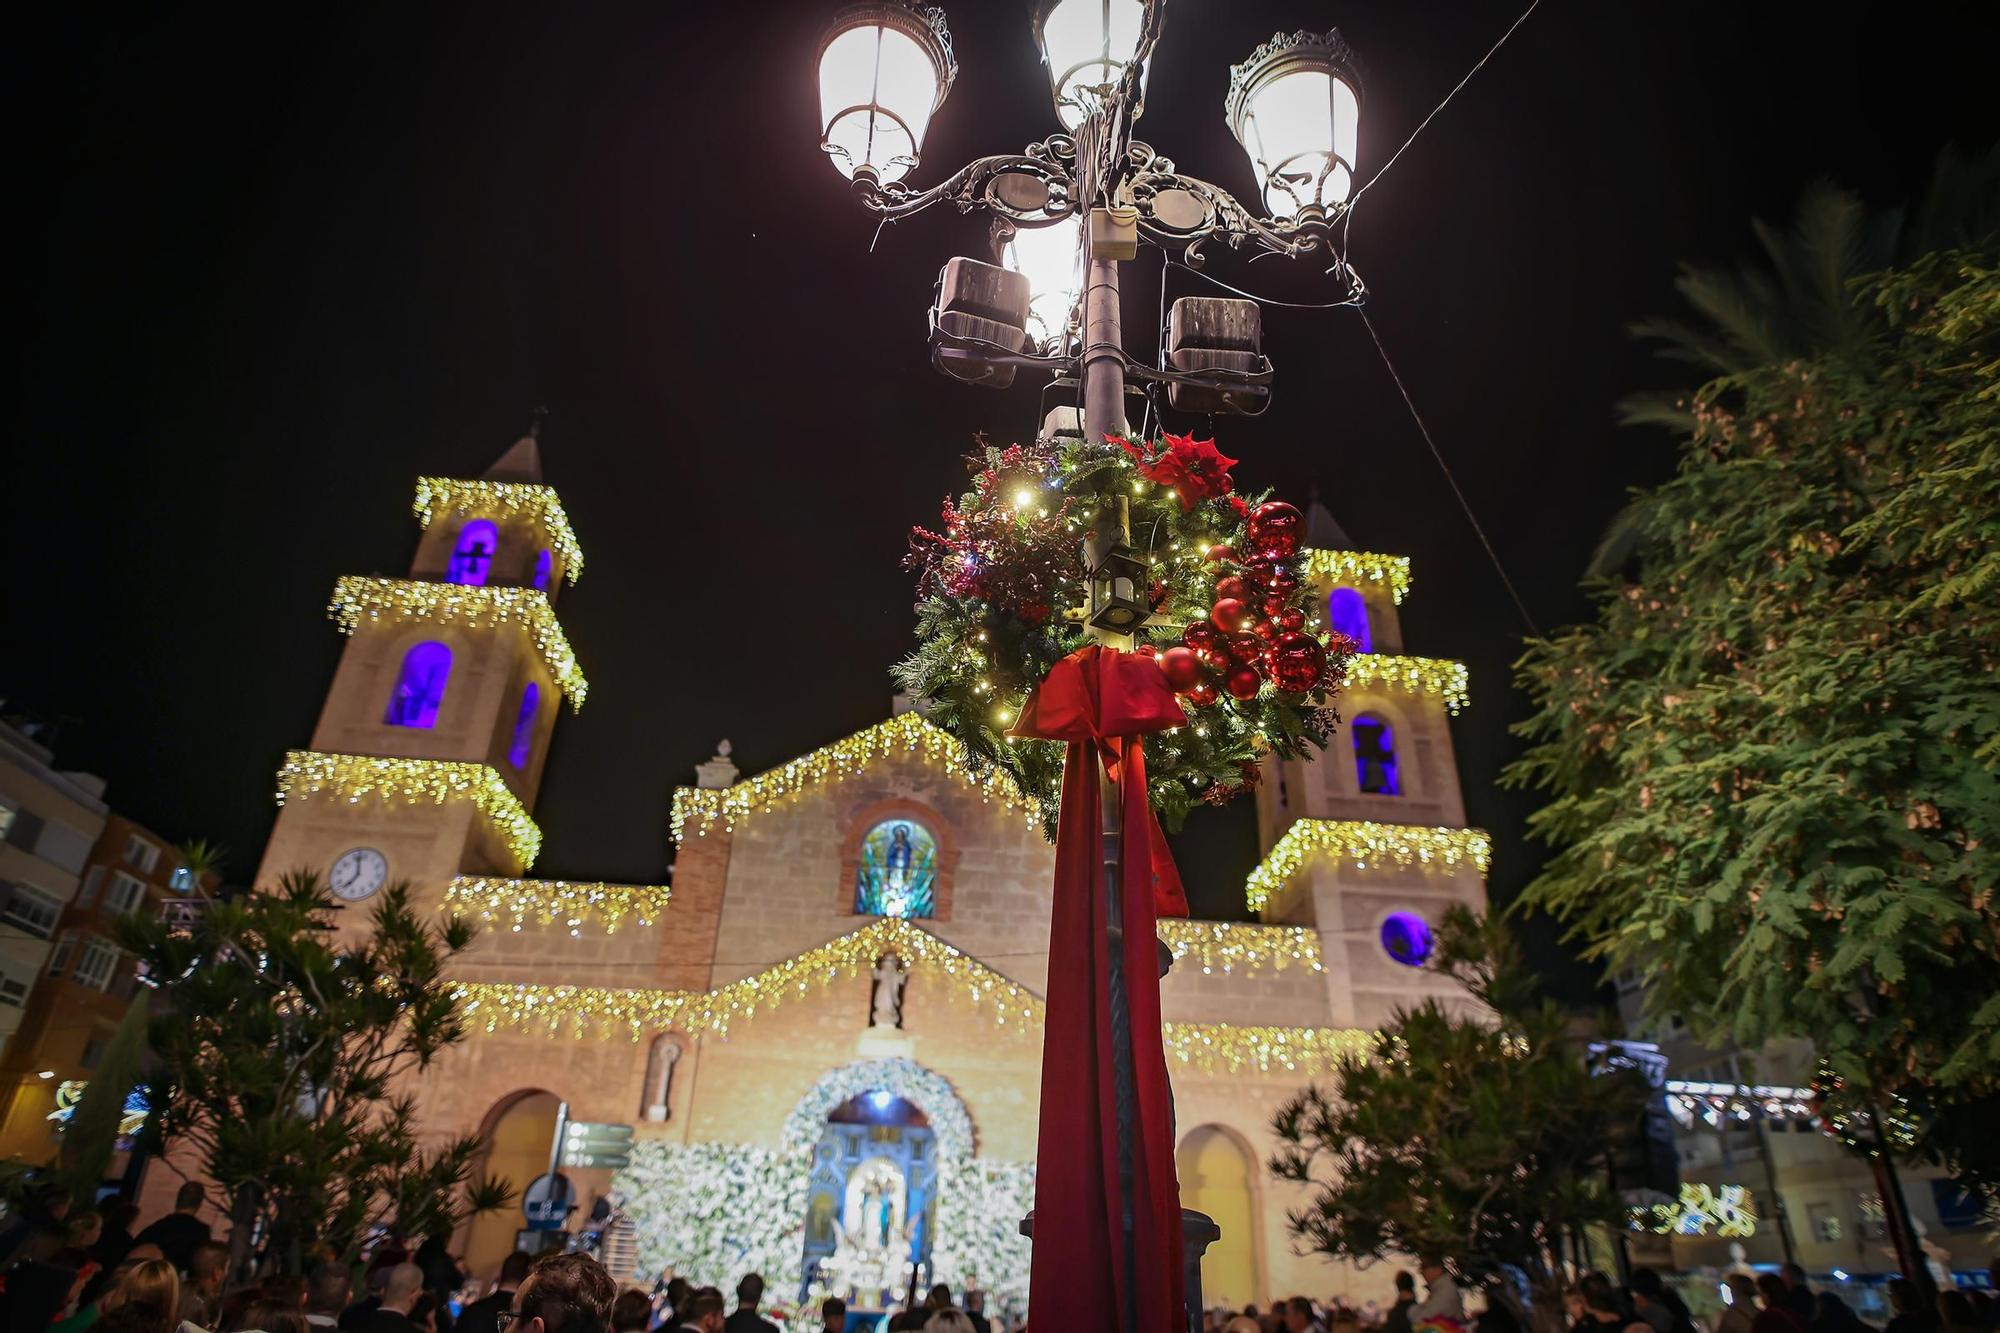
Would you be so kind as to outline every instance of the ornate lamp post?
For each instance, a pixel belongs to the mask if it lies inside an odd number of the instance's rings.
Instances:
[[[1215,411],[1255,412],[1268,401],[1270,377],[1253,302],[1190,298],[1175,302],[1174,336],[1165,367],[1139,363],[1125,352],[1120,335],[1119,264],[1134,257],[1139,240],[1182,251],[1186,264],[1199,267],[1208,242],[1290,256],[1317,256],[1358,301],[1363,286],[1335,245],[1352,196],[1361,98],[1351,53],[1338,33],[1277,35],[1231,71],[1226,119],[1259,176],[1263,211],[1252,211],[1221,187],[1187,174],[1132,133],[1144,107],[1149,62],[1160,35],[1165,0],[1037,0],[1031,18],[1061,130],[1019,152],[978,158],[926,189],[909,186],[925,130],[949,90],[955,67],[943,13],[907,0],[876,0],[840,10],[820,47],[822,144],[864,208],[886,219],[901,219],[940,203],[993,213],[1002,268],[961,257],[946,264],[931,322],[934,365],[966,381],[1004,387],[1023,368],[1080,380],[1086,437],[1123,435],[1126,380],[1165,384],[1176,398]],[[1138,1333],[1135,1305],[1133,1040],[1120,959],[1120,793],[1099,768],[1104,890],[1112,1040],[1124,1239],[1119,1286],[1128,1294],[1121,1325]],[[1092,589],[1089,630],[1107,648],[1126,649],[1145,614],[1143,581],[1133,568],[1123,506],[1105,514],[1084,553]],[[1185,1218],[1189,1269],[1217,1231],[1207,1218]]]

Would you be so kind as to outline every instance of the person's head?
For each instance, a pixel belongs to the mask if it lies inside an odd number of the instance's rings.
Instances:
[[[516,1250],[509,1253],[501,1263],[496,1284],[498,1291],[516,1291],[529,1274],[533,1256],[524,1251]],[[670,1283],[669,1294],[672,1289]]]
[[[149,1321],[162,1328],[170,1327],[178,1314],[181,1301],[181,1285],[178,1273],[172,1264],[161,1258],[155,1257],[132,1264],[125,1270],[112,1290],[100,1305],[102,1312],[131,1305],[144,1312]]]
[[[1976,1326],[1976,1316],[1972,1305],[1965,1292],[1954,1287],[1940,1288],[1937,1299],[1938,1313],[1947,1329],[1969,1329]]]
[[[612,1333],[642,1333],[649,1328],[652,1321],[651,1303],[645,1292],[629,1288],[620,1292],[612,1304],[609,1322]]]
[[[828,1297],[822,1303],[820,1309],[823,1329],[828,1333],[832,1333],[836,1330],[844,1330],[847,1311],[845,1301],[838,1297]]]
[[[1246,1308],[1246,1312],[1232,1317],[1223,1325],[1222,1333],[1262,1333],[1257,1317]]]
[[[220,1333],[308,1333],[309,1326],[298,1309],[278,1303],[260,1295],[237,1310],[221,1328]]]
[[[1312,1324],[1313,1311],[1310,1299],[1303,1296],[1294,1296],[1285,1303],[1283,1309],[1285,1328],[1294,1333],[1300,1333]]]
[[[765,1283],[761,1275],[753,1272],[743,1277],[736,1286],[736,1294],[739,1304],[742,1308],[754,1311],[760,1303],[764,1292]]]
[[[381,1298],[382,1308],[406,1314],[410,1313],[424,1284],[422,1269],[413,1263],[406,1262],[392,1266],[388,1271]]]
[[[103,1217],[93,1210],[70,1214],[65,1220],[68,1246],[86,1249],[95,1244],[102,1234]]]
[[[1773,1273],[1762,1273],[1756,1277],[1756,1286],[1767,1308],[1781,1308],[1786,1304],[1788,1288],[1783,1278]]]
[[[968,1289],[962,1294],[962,1307],[968,1314],[978,1314],[983,1313],[984,1307],[985,1291],[977,1289]]]
[[[1788,1288],[1798,1288],[1805,1287],[1807,1283],[1807,1275],[1802,1266],[1794,1262],[1784,1264],[1781,1271],[1785,1282]]]
[[[928,1292],[926,1303],[932,1310],[941,1310],[951,1307],[952,1303],[951,1291],[947,1284],[937,1283]]]
[[[181,1185],[176,1195],[175,1211],[191,1213],[198,1211],[205,1203],[205,1188],[200,1182],[188,1181]]]
[[[157,1244],[148,1242],[135,1245],[126,1255],[126,1262],[132,1263],[165,1259],[164,1253]]]
[[[321,1264],[312,1275],[308,1293],[307,1308],[313,1313],[338,1315],[347,1307],[351,1291],[351,1279],[349,1271],[342,1265],[335,1263]]]
[[[685,1304],[693,1289],[691,1285],[686,1279],[677,1276],[668,1280],[665,1291],[667,1302],[674,1311],[679,1311]]]
[[[309,1292],[309,1281],[306,1276],[298,1274],[278,1274],[265,1279],[262,1289],[264,1294],[272,1303],[284,1308],[303,1311]]]
[[[947,1306],[940,1308],[928,1318],[924,1326],[926,1333],[976,1333],[976,1327],[966,1313],[956,1308]]]
[[[1649,1267],[1640,1266],[1632,1269],[1629,1284],[1635,1296],[1644,1297],[1650,1303],[1660,1303],[1664,1287],[1663,1279],[1657,1271]]]
[[[1436,1255],[1424,1255],[1419,1258],[1418,1269],[1426,1284],[1433,1284],[1443,1277],[1446,1271],[1441,1257]]]
[[[539,1256],[516,1293],[512,1308],[521,1314],[509,1333],[606,1333],[617,1287],[602,1263],[584,1254],[551,1252]]]
[[[188,1271],[190,1284],[207,1295],[212,1296],[221,1290],[229,1261],[228,1246],[215,1240],[198,1243],[191,1252]]]
[[[1398,1270],[1394,1276],[1395,1298],[1397,1304],[1415,1300],[1415,1278],[1408,1270]]]
[[[690,1294],[687,1305],[682,1313],[682,1323],[706,1333],[720,1333],[724,1326],[725,1300],[720,1290],[713,1287],[695,1288]]]
[[[138,1205],[128,1198],[118,1196],[104,1201],[100,1209],[103,1230],[114,1233],[128,1232],[139,1213]]]
[[[1601,1273],[1592,1272],[1585,1274],[1578,1284],[1578,1291],[1587,1310],[1594,1315],[1615,1317],[1619,1315],[1617,1294],[1609,1280]]]
[[[1742,1310],[1747,1314],[1753,1314],[1756,1308],[1757,1294],[1757,1287],[1748,1274],[1742,1273],[1730,1273],[1726,1280],[1733,1306]]]

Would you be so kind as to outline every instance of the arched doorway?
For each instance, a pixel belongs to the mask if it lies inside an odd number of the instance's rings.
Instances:
[[[1208,1306],[1223,1304],[1239,1309],[1248,1302],[1263,1300],[1259,1284],[1257,1214],[1253,1197],[1253,1161],[1247,1146],[1231,1131],[1212,1123],[1193,1128],[1183,1139],[1176,1155],[1182,1206],[1207,1214],[1219,1227],[1222,1237],[1208,1247],[1201,1264],[1203,1301]]]
[[[867,1091],[833,1108],[814,1151],[807,1207],[803,1278],[808,1284],[816,1274],[859,1310],[883,1308],[883,1293],[904,1291],[914,1269],[928,1276],[935,1232],[938,1171],[936,1136],[924,1111],[903,1096],[881,1089]]]
[[[556,1095],[540,1090],[523,1090],[497,1101],[482,1126],[481,1135],[486,1145],[483,1161],[474,1168],[474,1175],[487,1174],[507,1179],[518,1193],[547,1170],[560,1104]],[[517,1233],[523,1224],[518,1206],[472,1218],[468,1229],[464,1254],[465,1265],[478,1277],[489,1276],[515,1246]]]

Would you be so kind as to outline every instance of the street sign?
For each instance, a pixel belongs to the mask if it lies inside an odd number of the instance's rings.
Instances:
[[[560,1230],[575,1205],[575,1192],[568,1178],[551,1171],[538,1177],[523,1192],[521,1206],[528,1230]]]
[[[582,1168],[622,1169],[630,1164],[630,1155],[635,1135],[633,1126],[598,1122],[568,1122],[564,1127],[558,1147],[558,1165]]]

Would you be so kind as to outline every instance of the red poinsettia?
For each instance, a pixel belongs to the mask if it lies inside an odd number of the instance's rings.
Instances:
[[[1176,436],[1169,433],[1163,436],[1164,447],[1151,457],[1143,447],[1121,437],[1106,436],[1127,452],[1142,476],[1155,483],[1174,488],[1184,512],[1190,511],[1199,500],[1229,495],[1233,486],[1229,471],[1239,460],[1226,457],[1217,450],[1212,439],[1196,440],[1192,435]]]

